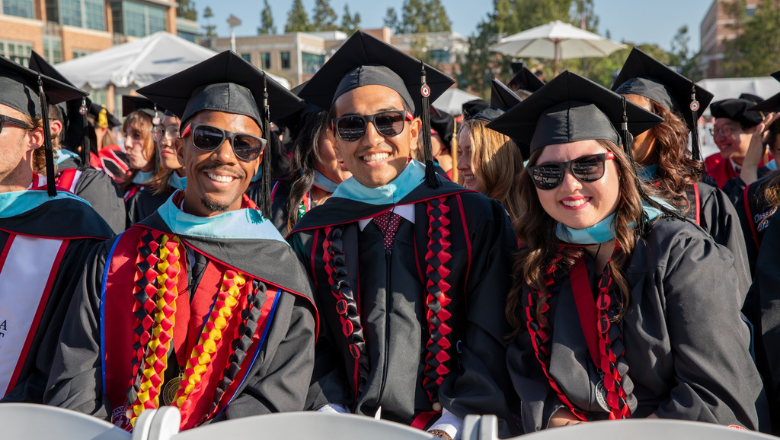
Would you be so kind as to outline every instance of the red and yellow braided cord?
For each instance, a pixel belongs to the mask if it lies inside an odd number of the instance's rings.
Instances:
[[[222,284],[215,304],[204,327],[197,344],[193,349],[184,371],[184,377],[177,391],[174,405],[183,411],[192,403],[187,400],[201,382],[202,376],[207,370],[209,364],[212,360],[212,356],[216,351],[216,342],[222,338],[222,334],[239,302],[242,287],[247,283],[242,273],[232,270],[227,270],[223,276]]]
[[[152,329],[152,337],[148,346],[148,353],[144,360],[141,384],[137,399],[131,409],[130,420],[133,426],[138,416],[146,409],[155,409],[159,407],[159,400],[160,388],[164,381],[164,373],[167,367],[168,354],[172,338],[172,331],[175,319],[178,277],[181,269],[180,264],[179,238],[175,236],[163,235],[160,247],[160,257],[157,263],[157,275],[158,288],[155,299],[154,323]]]

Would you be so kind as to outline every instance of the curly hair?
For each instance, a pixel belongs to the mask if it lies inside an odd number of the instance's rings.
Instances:
[[[513,337],[523,328],[522,318],[519,312],[522,308],[522,288],[527,284],[542,293],[542,297],[537,305],[538,316],[543,316],[541,312],[549,296],[545,280],[548,270],[555,269],[569,270],[578,258],[583,255],[583,249],[579,247],[566,247],[556,236],[555,232],[557,223],[543,208],[538,197],[536,188],[529,173],[523,171],[518,187],[516,196],[519,200],[520,214],[512,223],[518,237],[525,245],[518,253],[513,263],[513,285],[509,293],[505,312],[508,320],[514,330]],[[638,222],[643,212],[642,198],[636,185],[635,174],[628,158],[624,151],[611,142],[604,140],[596,140],[600,145],[614,154],[618,171],[619,187],[619,202],[615,214],[613,225],[620,250],[609,263],[612,271],[612,277],[621,292],[622,300],[619,314],[615,318],[620,319],[626,311],[629,300],[629,287],[623,275],[623,269],[629,261],[640,231],[630,224]],[[530,156],[529,166],[536,164],[543,150],[536,150]]]
[[[320,109],[316,114],[306,118],[303,127],[294,142],[292,160],[288,177],[292,183],[291,189],[286,203],[288,215],[287,223],[290,230],[298,222],[298,206],[304,195],[311,190],[314,179],[315,164],[320,161],[319,148],[319,136],[327,126],[328,112]]]
[[[33,172],[46,176],[46,162],[45,145],[41,144],[37,149],[33,150],[31,160],[32,162]],[[26,125],[25,129],[29,132],[39,128],[43,129],[43,118],[33,118],[27,115],[22,115],[21,119]],[[59,140],[52,132],[52,147],[56,150],[60,148]]]

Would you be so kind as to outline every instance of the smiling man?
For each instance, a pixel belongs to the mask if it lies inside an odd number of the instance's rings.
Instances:
[[[288,238],[313,281],[323,322],[307,408],[324,411],[350,412],[399,422],[432,432],[443,438],[458,438],[463,418],[468,414],[498,414],[502,437],[519,433],[509,409],[514,402],[505,366],[505,336],[510,332],[502,311],[509,287],[510,255],[517,244],[502,205],[439,177],[435,171],[430,146],[427,105],[454,83],[439,71],[358,30],[301,90],[299,97],[330,111],[328,136],[353,177],[341,183],[330,199],[301,218]],[[410,158],[422,135],[425,165]]]
[[[84,271],[61,336],[46,397],[47,403],[105,418],[129,431],[142,411],[168,404],[181,409],[181,430],[224,419],[303,409],[313,365],[317,315],[305,273],[290,248],[267,218],[268,205],[261,211],[243,194],[262,162],[265,176],[272,175],[263,155],[267,142],[269,105],[279,118],[300,108],[299,100],[259,70],[231,52],[226,52],[138,91],[181,118],[183,130],[176,144],[178,158],[189,179],[185,190],[174,193],[154,214],[127,230],[120,237],[96,249]]]

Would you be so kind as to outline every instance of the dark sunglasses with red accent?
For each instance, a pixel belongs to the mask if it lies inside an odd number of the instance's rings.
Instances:
[[[4,115],[0,115],[0,133],[2,133],[2,130],[5,124],[8,123],[28,130],[30,129],[29,125],[25,122],[18,119],[14,118]]]
[[[348,115],[333,119],[331,128],[335,131],[340,139],[349,142],[357,141],[364,136],[369,123],[373,123],[378,133],[386,137],[391,137],[398,136],[404,129],[406,122],[414,119],[413,115],[407,111],[393,111],[380,112],[372,115]]]
[[[193,137],[192,140],[195,147],[203,151],[213,151],[220,147],[225,140],[228,139],[237,158],[246,161],[252,161],[258,158],[267,144],[267,140],[255,136],[243,133],[236,133],[212,126],[203,124],[188,124],[182,133],[180,138],[184,138],[191,133]]]
[[[566,162],[549,162],[534,166],[529,166],[526,168],[536,187],[541,190],[551,190],[560,186],[563,181],[566,169],[569,169],[574,177],[581,182],[587,183],[596,181],[602,178],[604,174],[606,161],[614,159],[614,155],[611,151],[606,153],[582,156]]]

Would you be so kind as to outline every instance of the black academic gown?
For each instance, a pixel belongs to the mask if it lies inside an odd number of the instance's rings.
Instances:
[[[21,215],[0,219],[0,249],[7,251],[6,247],[24,236],[64,240],[66,246],[58,266],[36,267],[39,271],[30,277],[49,277],[51,272],[57,270],[47,301],[43,306],[37,329],[31,327],[30,332],[35,335],[28,347],[28,355],[24,360],[14,388],[10,388],[0,402],[13,402],[41,403],[51,368],[57,343],[70,301],[77,288],[80,275],[91,251],[104,240],[113,236],[111,229],[95,211],[82,202],[70,199],[60,199],[47,202]],[[14,316],[8,316],[0,305],[0,321],[12,320]],[[8,326],[4,326],[0,332],[5,333]]]
[[[282,241],[261,239],[244,240],[203,238],[178,235],[187,248],[188,261],[194,257],[194,266],[187,269],[189,290],[191,294],[199,289],[204,267],[215,262],[233,267],[255,278],[255,283],[265,284],[268,290],[280,288],[281,293],[264,340],[245,378],[240,384],[226,409],[203,423],[248,416],[280,412],[303,410],[314,360],[314,346],[316,334],[316,310],[313,304],[310,287],[300,264],[287,244]],[[112,418],[112,406],[103,386],[100,325],[102,279],[108,256],[116,239],[95,248],[82,273],[80,284],[68,311],[69,318],[63,328],[45,398],[45,403],[90,414],[105,419]],[[143,228],[171,233],[168,227],[156,213],[125,232],[130,233],[136,229]],[[169,354],[169,369],[177,363],[172,348]],[[240,368],[244,368],[252,359],[252,353],[248,352]],[[203,396],[210,401],[215,396]],[[176,376],[168,372],[165,377]]]
[[[81,170],[81,174],[72,193],[89,202],[93,209],[106,221],[116,235],[125,230],[124,205],[121,191],[115,181],[104,172],[90,167]],[[68,159],[58,165],[58,177],[65,170],[78,168],[79,163],[72,159]]]
[[[740,293],[732,255],[694,225],[683,221],[664,218],[656,221],[650,232],[636,243],[625,277],[630,287],[630,301],[628,309],[620,323],[628,373],[637,403],[631,418],[643,418],[653,414],[663,418],[708,422],[758,429],[761,411],[756,406],[765,409],[761,380],[749,353],[750,332],[739,314],[745,296]],[[560,269],[553,274],[553,283],[547,286],[549,293],[547,318],[552,332],[549,372],[565,395],[579,410],[591,412],[593,419],[604,420],[608,415],[597,402],[595,391],[601,377],[588,351],[567,269]],[[524,326],[508,351],[507,362],[514,386],[522,400],[522,420],[526,433],[546,429],[551,415],[565,405],[551,386],[536,358],[527,325],[528,285],[522,289],[522,310],[517,311]],[[586,265],[593,292],[600,275],[594,275],[594,260],[586,254]]]
[[[287,201],[293,182],[288,179],[279,179],[271,182],[272,194],[271,192],[272,202],[272,210],[270,219],[282,236],[286,236],[290,231],[288,224],[288,216]],[[250,186],[246,193],[249,198],[260,207],[262,196],[262,185],[257,184]]]
[[[729,179],[723,187],[723,191],[727,194],[728,198],[736,205],[747,186],[741,177],[735,177],[730,179]],[[765,166],[758,168],[756,178],[761,179],[775,171]]]
[[[313,209],[298,222],[288,238],[313,281],[322,323],[312,384],[307,403],[308,409],[317,409],[326,404],[338,404],[357,414],[373,416],[381,406],[381,418],[411,425],[418,415],[443,407],[461,419],[468,414],[496,414],[499,418],[499,433],[503,438],[521,433],[510,410],[517,403],[504,364],[506,338],[509,328],[503,311],[509,286],[510,256],[516,248],[516,239],[504,210],[499,203],[440,178],[442,187],[430,190],[423,182],[397,205],[414,204],[415,223],[402,219],[391,252],[385,250],[382,231],[371,221],[361,232],[357,220],[372,217],[391,209],[393,205],[373,205],[336,197]],[[449,286],[447,311],[452,315],[445,324],[453,331],[446,336],[451,346],[446,352],[450,357],[441,387],[432,392],[440,405],[433,405],[424,385],[428,341],[431,335],[427,318],[426,289],[428,268],[429,226],[437,227],[447,222],[429,220],[427,200],[440,198],[449,209],[446,239],[451,259],[444,264],[451,272],[445,279]],[[349,298],[350,322],[344,322],[338,309],[345,305],[334,296],[324,258],[323,243],[327,239],[333,243],[334,255],[343,253],[330,263],[333,276],[349,283],[341,285],[345,298]],[[357,362],[353,345],[365,343]],[[421,427],[428,427],[438,419],[432,415]],[[356,331],[345,338],[348,327]],[[438,263],[435,258],[429,261],[433,267]],[[439,251],[435,242],[432,249]]]
[[[158,188],[145,188],[137,192],[125,201],[126,215],[126,227],[128,228],[153,214],[159,207],[163,205],[176,190],[175,188],[169,186],[166,190],[159,194],[156,194]]]
[[[768,187],[767,183],[770,179],[772,175],[770,174],[756,181],[750,185],[743,187],[735,202],[735,206],[741,225],[747,252],[751,275],[755,276],[756,262],[763,238],[764,233],[768,224],[768,218],[774,213],[775,209],[766,199],[765,194]]]

